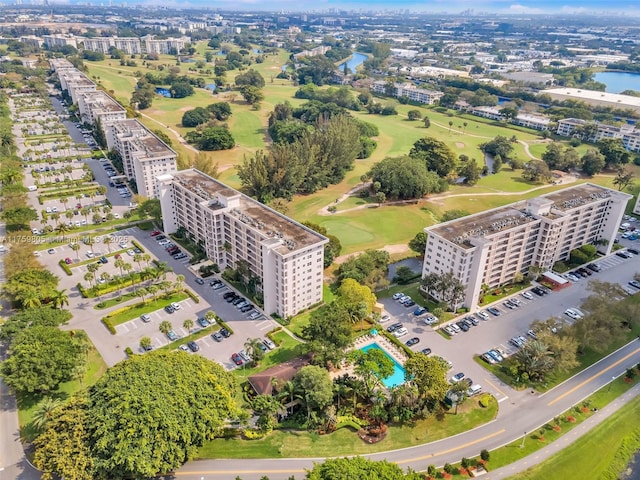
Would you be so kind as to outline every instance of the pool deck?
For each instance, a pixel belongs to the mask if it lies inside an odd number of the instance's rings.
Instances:
[[[368,334],[357,338],[353,345],[349,350],[362,349],[362,348],[375,343],[402,366],[408,358],[406,354],[382,335],[374,335]],[[344,375],[344,374],[355,375],[353,365],[345,363],[344,362],[340,369],[332,370],[330,374],[331,379]]]

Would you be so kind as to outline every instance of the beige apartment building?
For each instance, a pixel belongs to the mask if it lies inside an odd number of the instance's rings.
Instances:
[[[430,273],[443,274],[451,271],[466,287],[463,305],[473,310],[477,308],[482,286],[496,287],[511,282],[518,272],[526,273],[531,265],[537,266],[545,270],[552,268],[555,262],[568,259],[570,251],[586,244],[594,244],[602,254],[610,253],[630,195],[596,185],[587,183],[429,227],[424,229],[427,239],[423,268],[423,276]]]
[[[218,264],[221,269],[234,268],[240,259],[248,262],[250,270],[257,280],[257,290],[263,294],[264,310],[267,314],[275,313],[283,317],[291,316],[322,301],[324,246],[329,239],[203,173],[193,169],[158,177],[164,230],[169,233],[176,232],[180,226],[192,234],[197,242],[202,242],[209,259]]]
[[[115,149],[122,157],[124,173],[128,179],[135,181],[139,194],[151,198],[157,198],[159,194],[159,185],[157,179],[158,175],[168,174],[177,172],[176,153],[154,134],[150,131],[136,119],[128,119],[115,122],[105,126],[108,150]]]
[[[85,93],[78,97],[78,108],[82,121],[86,123],[93,124],[99,121],[103,131],[106,135],[106,126],[116,121],[122,120],[126,119],[126,109],[105,92],[100,90],[96,90],[98,91]]]

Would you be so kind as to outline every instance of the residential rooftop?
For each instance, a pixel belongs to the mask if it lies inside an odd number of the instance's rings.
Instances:
[[[124,107],[111,97],[105,92],[101,90],[98,90],[94,92],[85,93],[83,96],[84,102],[90,105],[95,108],[99,108],[101,111],[110,112],[121,112],[125,111]]]
[[[570,210],[589,203],[594,203],[611,196],[611,190],[596,185],[587,183],[543,195],[542,197],[552,201],[554,203],[553,208],[557,210],[564,211]]]
[[[195,169],[181,171],[171,175],[178,183],[204,200],[209,201],[209,209],[218,210],[225,207],[220,202],[222,196],[228,199],[236,197],[239,201],[237,206],[229,208],[229,213],[251,227],[264,238],[283,242],[282,246],[275,250],[284,255],[309,246],[320,243],[326,243],[327,239],[323,236],[230,187]]]
[[[582,89],[562,87],[564,88],[560,88],[546,89],[540,93],[555,94],[570,97],[577,99],[591,100],[612,103],[616,103],[621,105],[621,107],[628,106],[632,106],[636,108],[640,108],[640,97],[636,97],[606,92],[597,91]]]
[[[113,127],[120,138],[127,139],[138,149],[138,152],[143,152],[150,159],[168,155],[176,155],[174,151],[136,119],[126,119],[114,123]],[[144,158],[139,159],[144,161]]]

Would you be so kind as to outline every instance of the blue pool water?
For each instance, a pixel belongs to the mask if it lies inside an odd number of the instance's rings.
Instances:
[[[360,349],[361,351],[366,352],[371,349],[377,349],[382,351],[387,357],[391,359],[394,365],[394,371],[392,375],[381,382],[388,388],[394,387],[405,383],[405,370],[402,365],[401,365],[382,348],[375,342]]]
[[[366,55],[361,53],[355,52],[351,58],[346,62],[344,62],[338,66],[338,70],[343,71],[345,63],[352,73],[356,73],[356,68],[365,61],[369,57]]]
[[[171,98],[171,94],[169,90],[169,89],[164,88],[160,87],[156,87],[155,90],[156,93],[165,97],[170,98]]]
[[[217,87],[216,84],[206,84],[205,87],[205,89],[208,89],[212,91],[216,90]]]

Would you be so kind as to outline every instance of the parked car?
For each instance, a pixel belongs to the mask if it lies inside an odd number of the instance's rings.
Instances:
[[[489,320],[490,317],[489,316],[485,311],[479,311],[475,313],[480,319],[485,321]]]
[[[168,333],[167,331],[167,337],[168,337],[170,341],[174,341],[178,339],[179,338],[177,334],[172,330],[171,329]]]
[[[104,264],[108,263],[108,260],[106,256],[102,256],[101,258],[100,256],[100,261],[103,265]]]
[[[235,365],[239,366],[243,364],[243,360],[242,359],[238,353],[234,353],[231,355],[231,359],[235,364]]]
[[[422,315],[428,311],[425,307],[418,307],[418,308],[414,310],[413,314],[416,316],[418,316]]]
[[[433,352],[432,351],[429,347],[423,349],[419,352],[425,355],[429,355]]]
[[[253,305],[249,304],[246,305],[239,309],[242,313],[246,313],[253,309],[254,308]]]
[[[406,308],[412,307],[416,305],[416,304],[412,299],[405,301],[403,304],[405,307]]]
[[[261,313],[257,311],[253,311],[248,317],[250,320],[254,320],[260,317],[261,315]]]
[[[496,350],[494,349],[492,349],[487,352],[487,353],[498,362],[502,362],[504,359],[502,355]]]
[[[142,314],[140,317],[143,322],[147,323],[151,321],[151,319],[150,315],[146,314]]]
[[[197,319],[197,323],[202,327],[205,328],[211,325],[209,321],[205,318],[204,317],[200,317]]]
[[[490,307],[486,309],[488,312],[495,316],[500,316],[501,314],[500,310],[494,307]]]
[[[393,294],[392,298],[395,300],[399,300],[400,298],[405,297],[405,294],[399,292],[394,294]]]
[[[175,310],[172,305],[168,305],[164,307],[164,309],[167,313],[171,314],[175,312]]]
[[[408,334],[408,330],[404,327],[401,327],[393,332],[393,334],[397,337],[401,337]]]
[[[448,325],[444,327],[444,331],[449,335],[452,336],[456,335],[456,331],[450,326],[452,325]]]
[[[575,308],[569,308],[564,311],[564,314],[575,320],[582,319],[583,315],[581,311]]]
[[[523,291],[525,292],[521,292],[521,296],[529,300],[533,300],[534,297],[533,296],[529,291]]]
[[[492,365],[497,363],[495,359],[490,355],[487,353],[483,353],[485,354],[480,355],[480,358],[486,362]]]
[[[395,323],[388,327],[387,330],[389,333],[393,333],[396,330],[403,327],[402,323]]]
[[[276,347],[275,343],[268,338],[266,338],[262,340],[264,344],[269,350],[272,350],[276,348]]]
[[[224,338],[228,338],[231,336],[231,332],[225,328],[221,328],[219,332]]]
[[[461,381],[465,378],[465,374],[463,372],[459,372],[452,376],[450,380],[451,383],[455,383]]]
[[[637,289],[640,289],[640,282],[639,282],[635,280],[632,280],[628,282],[628,284]]]
[[[204,283],[205,283],[203,279],[198,277],[199,278],[196,278],[195,282],[200,285],[204,285]]]
[[[171,303],[171,307],[175,310],[179,310],[181,309],[181,305],[179,303],[173,302],[175,303]]]
[[[72,264],[72,261],[70,257],[66,257],[64,260],[65,264],[68,264],[66,265]]]
[[[438,322],[439,320],[438,318],[430,314],[423,319],[423,321],[425,324],[426,325],[432,325]]]
[[[466,332],[470,329],[470,327],[466,325],[467,324],[461,321],[459,321],[455,323],[461,331]]]
[[[199,347],[195,341],[189,341],[187,345],[192,352],[196,352],[199,351]]]
[[[220,342],[223,340],[223,336],[218,332],[214,332],[211,336],[216,342]]]
[[[240,350],[239,355],[242,359],[243,361],[247,362],[251,361],[251,359],[247,352],[244,350]]]
[[[405,344],[409,347],[415,345],[420,342],[420,339],[417,337],[412,337],[412,338],[405,342]]]

